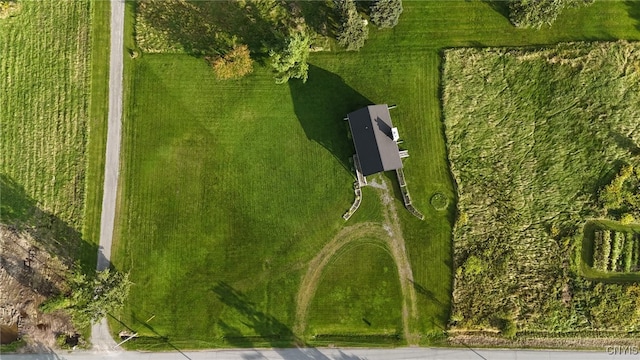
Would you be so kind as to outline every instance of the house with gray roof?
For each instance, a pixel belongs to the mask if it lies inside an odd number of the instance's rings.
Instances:
[[[396,170],[402,168],[401,155],[397,143],[399,137],[397,128],[394,128],[389,111],[389,106],[385,104],[379,105],[371,105],[352,112],[348,114],[346,119],[349,124],[356,152],[356,156],[362,175],[366,176],[385,171]]]

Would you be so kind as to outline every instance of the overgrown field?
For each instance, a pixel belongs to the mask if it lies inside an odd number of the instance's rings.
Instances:
[[[1,173],[24,187],[28,195],[38,201],[44,210],[56,215],[78,230],[81,229],[84,200],[84,177],[86,162],[85,154],[88,114],[90,22],[91,14],[89,2],[49,1],[45,2],[23,2],[20,16],[0,21],[1,66],[3,75],[0,79],[3,95],[0,99],[2,113]]]
[[[633,161],[640,138],[637,120],[640,116],[640,47],[637,43],[614,42],[610,43],[570,43],[539,50],[515,49],[470,49],[450,50],[445,53],[444,80],[444,117],[452,170],[458,185],[459,215],[454,232],[454,258],[456,267],[452,324],[460,328],[486,328],[555,331],[589,329],[634,330],[637,326],[640,301],[635,295],[640,289],[637,285],[598,284],[580,278],[581,227],[586,218],[604,216],[606,212],[597,195],[614,177],[621,165]]]

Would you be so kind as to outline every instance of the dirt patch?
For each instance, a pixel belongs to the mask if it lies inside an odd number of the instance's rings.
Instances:
[[[68,316],[59,312],[48,314],[44,314],[38,310],[38,306],[49,297],[57,294],[64,281],[61,276],[67,269],[60,260],[52,257],[38,246],[38,242],[27,233],[10,228],[4,225],[0,225],[0,324],[16,330],[18,336],[26,341],[26,346],[18,351],[23,352],[38,352],[56,347],[56,335],[65,334],[71,336],[75,334],[75,330]]]
[[[8,344],[19,339],[18,328],[17,324],[16,324],[12,326],[4,325],[0,325],[0,344]]]
[[[411,323],[417,316],[416,294],[412,285],[413,277],[411,266],[409,262],[396,209],[392,197],[389,193],[389,188],[386,182],[380,178],[379,182],[374,180],[369,184],[374,184],[382,200],[385,210],[383,223],[365,222],[343,228],[309,263],[307,272],[303,278],[297,298],[296,321],[293,329],[296,334],[301,336],[306,328],[306,319],[310,303],[313,298],[324,269],[331,259],[343,246],[366,237],[378,238],[388,248],[396,264],[403,296],[402,312],[404,336],[410,346],[417,344],[417,336],[410,331]]]

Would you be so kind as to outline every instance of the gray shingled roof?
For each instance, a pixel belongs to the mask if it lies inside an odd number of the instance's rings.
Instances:
[[[393,126],[387,104],[380,105],[371,105],[348,114],[348,120],[354,144],[361,166],[362,172],[365,176],[384,171],[394,170],[402,167],[398,146],[393,139],[391,130]]]

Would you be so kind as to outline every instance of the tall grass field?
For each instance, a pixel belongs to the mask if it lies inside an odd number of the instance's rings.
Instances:
[[[452,322],[455,327],[505,329],[558,331],[571,329],[614,330],[634,330],[637,325],[637,312],[621,312],[620,308],[629,309],[640,305],[638,298],[628,295],[638,291],[637,285],[599,284],[584,279],[579,272],[580,235],[585,219],[604,216],[605,212],[598,200],[598,193],[615,175],[622,164],[635,161],[635,145],[640,140],[637,120],[640,115],[640,48],[638,44],[621,41],[604,43],[566,43],[543,49],[524,49],[502,48],[449,50],[445,53],[443,105],[451,168],[458,186],[458,219],[454,231],[454,259],[456,268]],[[617,263],[623,249],[617,245],[612,260]]]

